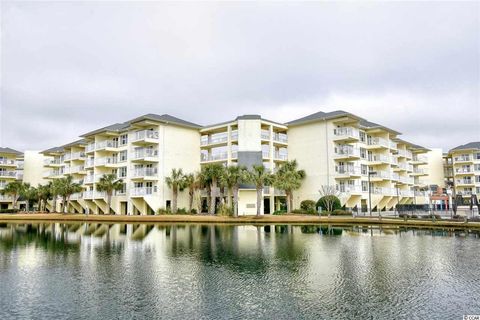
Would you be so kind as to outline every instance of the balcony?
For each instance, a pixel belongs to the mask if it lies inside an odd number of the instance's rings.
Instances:
[[[111,166],[117,163],[117,157],[98,157],[100,158],[95,158],[94,162],[95,164],[95,166],[102,167],[100,166],[104,166],[106,167]]]
[[[93,199],[94,195],[94,191],[92,190],[88,190],[90,191],[84,191],[83,194],[83,199]]]
[[[106,193],[104,191],[100,192],[101,191],[95,191],[93,195],[93,198],[96,199],[104,199],[106,197]]]
[[[369,157],[368,161],[373,162],[372,164],[390,164],[391,159],[390,158],[389,156],[381,154],[374,154],[370,156]]]
[[[462,191],[458,191],[457,194],[458,195],[460,195],[464,197],[470,197],[473,193],[473,191],[469,190],[460,190]]]
[[[118,141],[110,140],[105,140],[96,143],[96,151],[107,150],[115,150],[117,147],[118,149]]]
[[[70,173],[74,174],[75,173],[84,173],[85,171],[85,170],[84,166],[78,165],[80,166],[74,166],[70,167]]]
[[[380,171],[376,171],[370,175],[372,181],[390,180],[391,179],[391,175],[390,172],[386,171],[378,170]]]
[[[283,133],[275,133],[274,132],[273,137],[274,142],[282,143],[283,144],[287,144],[288,142],[288,138],[287,134]]]
[[[456,179],[455,182],[456,185],[459,186],[468,186],[475,185],[475,183],[473,179]]]
[[[419,176],[426,175],[428,174],[428,170],[427,169],[415,168],[414,168],[412,173],[410,174],[413,176]]]
[[[211,145],[226,144],[228,141],[228,136],[226,132],[225,133],[209,136],[203,136],[201,139],[201,146]],[[238,132],[237,134],[237,140],[238,138]]]
[[[17,162],[13,159],[0,159],[0,166],[7,167],[15,167],[17,166]]]
[[[70,160],[74,161],[75,160],[83,160],[85,157],[85,153],[83,152],[74,152],[76,153],[71,153],[70,158]]]
[[[95,159],[93,158],[89,158],[91,159],[87,159],[85,162],[85,168],[92,167],[95,165]]]
[[[0,170],[0,177],[5,178],[17,178],[17,173],[16,171]]]
[[[13,201],[13,197],[10,195],[4,195],[0,194],[0,201]]]
[[[284,153],[276,152],[274,154],[274,160],[277,161],[287,161],[288,159],[288,154]]]
[[[376,148],[389,148],[390,145],[388,140],[378,137],[370,137],[372,138],[368,139],[368,146],[371,148],[369,149]]]
[[[463,156],[459,156],[452,158],[454,159],[454,163],[467,162],[473,162],[473,157],[472,157],[469,155],[461,155]]]
[[[340,127],[334,129],[334,135],[333,140],[336,141],[352,142],[360,140],[359,139],[359,133],[358,129],[351,127]]]
[[[134,161],[141,161],[139,160],[148,161],[158,161],[158,150],[156,149],[152,149],[146,148],[148,149],[138,149],[134,151],[131,155],[131,159]]]
[[[261,139],[264,140],[270,140],[270,131],[266,130],[261,130]]]
[[[133,168],[132,171],[132,178],[144,178],[142,179],[148,178],[146,179],[150,178],[157,179],[158,177],[158,172],[157,168],[152,168],[149,167],[145,168]]]
[[[398,181],[401,183],[405,184],[409,184],[410,185],[414,184],[414,178],[410,177],[400,176]]]
[[[351,146],[336,146],[335,149],[334,159],[359,159],[360,157],[360,152],[358,148],[355,148]]]
[[[84,184],[93,184],[95,180],[95,176],[93,175],[87,175],[84,179]]]
[[[138,131],[132,134],[129,140],[133,143],[158,143],[159,141],[159,132],[154,130],[141,130],[143,131]]]
[[[416,197],[426,197],[428,196],[428,192],[424,191],[414,191],[415,198]]]
[[[427,157],[422,155],[414,155],[412,158],[412,163],[417,164],[427,164],[428,162]]]
[[[467,174],[473,174],[474,172],[472,168],[470,167],[464,167],[462,168],[455,168],[455,174],[461,175],[465,174],[469,175]]]
[[[262,151],[262,158],[265,159],[269,159],[270,157],[270,152],[268,151]]]
[[[355,177],[359,177],[362,175],[361,172],[361,168],[356,166],[337,166],[336,165],[335,170],[337,174],[337,178],[344,178]]]
[[[398,192],[400,196],[405,197],[413,197],[414,195],[414,191],[410,190],[399,190]]]
[[[90,153],[95,151],[96,147],[95,143],[93,142],[94,143],[90,143],[86,146],[85,151],[86,153]]]
[[[399,165],[398,158],[397,156],[391,156],[390,161],[390,162],[393,166],[397,166]]]
[[[400,181],[400,176],[396,173],[392,173],[391,176],[391,180],[396,181]]]
[[[153,187],[140,187],[132,188],[130,191],[130,196],[133,197],[141,197],[145,196],[152,195],[157,191],[157,187],[155,186]]]
[[[82,198],[83,194],[84,193],[75,193],[70,196],[70,200],[78,200]]]
[[[44,160],[44,165],[48,167],[48,166],[57,167],[63,165],[63,159],[58,158],[54,159],[48,159],[48,158]]]
[[[362,189],[361,185],[355,185],[341,184],[337,184],[336,187],[337,191],[348,194],[360,194],[363,192]]]
[[[231,132],[231,140],[233,141],[237,141],[238,139],[238,130],[234,130],[232,131]]]
[[[228,152],[221,152],[223,153],[210,154],[202,153],[201,156],[201,162],[208,162],[219,161],[223,161],[228,159]]]
[[[398,146],[397,143],[396,143],[392,141],[390,141],[389,144],[389,148],[392,149],[396,150]]]

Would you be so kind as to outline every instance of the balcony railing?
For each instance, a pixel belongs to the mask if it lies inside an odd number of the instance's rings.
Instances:
[[[392,141],[390,141],[389,144],[390,149],[397,149],[398,146],[397,143],[396,143]]]
[[[414,178],[401,176],[400,175],[399,180],[400,182],[406,184],[413,184],[414,182]]]
[[[362,188],[361,185],[355,185],[341,184],[337,184],[336,187],[337,191],[344,193],[349,193],[347,194],[356,193],[360,193],[362,192]]]
[[[464,155],[460,156],[454,157],[454,162],[465,162],[472,161],[472,158],[468,155]]]
[[[12,201],[13,199],[14,198],[10,195],[6,195],[8,194],[4,195],[0,194],[0,200],[3,201]]]
[[[288,143],[288,138],[287,134],[283,133],[274,133],[273,138],[274,141],[282,143]]]
[[[101,158],[96,158],[94,161],[96,166],[109,165],[116,164],[117,162],[117,157],[99,157]]]
[[[360,153],[359,149],[349,146],[339,146],[335,148],[335,155],[338,157],[360,157]]]
[[[0,172],[0,177],[8,177],[15,178],[17,176],[17,172],[16,171],[12,171],[2,170]]]
[[[414,155],[412,159],[412,161],[417,162],[427,162],[427,158],[425,156],[419,155]]]
[[[398,192],[400,196],[405,197],[413,197],[414,195],[414,191],[410,190],[399,190]]]
[[[89,175],[84,178],[84,183],[93,183],[95,180],[95,176],[93,175]]]
[[[361,168],[356,166],[336,166],[336,168],[335,169],[337,174],[342,175],[361,175]]]
[[[96,150],[100,150],[108,148],[118,148],[118,141],[110,140],[105,140],[96,143]]]
[[[133,170],[132,168],[133,177],[153,177],[157,175],[158,173],[158,172],[157,168],[134,168]]]
[[[427,169],[418,168],[414,168],[413,170],[413,174],[427,174]]]
[[[130,196],[143,196],[155,194],[153,193],[156,192],[156,187],[138,187],[136,188],[132,188],[130,191]]]
[[[228,159],[228,153],[226,152],[222,152],[224,153],[208,154],[201,154],[201,160],[202,162],[211,161],[224,160]]]
[[[85,162],[85,167],[93,167],[95,164],[95,159],[91,158],[89,160],[88,158]]]
[[[261,133],[261,139],[268,140],[270,140],[270,132],[267,130],[262,130]]]
[[[372,162],[377,162],[390,163],[390,157],[386,155],[380,154],[374,154],[370,156],[368,160]]]
[[[473,173],[473,171],[471,167],[467,167],[465,168],[457,168],[455,169],[455,173],[459,174],[468,173]]]
[[[0,159],[0,166],[4,165],[5,166],[14,166],[16,165],[16,161],[12,159]]]
[[[84,171],[84,166],[78,165],[80,166],[72,166],[70,169],[70,173],[77,173],[83,171]]]
[[[71,153],[70,156],[70,160],[74,160],[83,159],[85,157],[85,153],[83,152],[74,152],[76,153]]]
[[[136,149],[131,155],[133,160],[134,159],[140,159],[148,157],[157,157],[158,155],[158,150],[156,149]]]
[[[373,146],[380,146],[388,148],[389,147],[389,143],[386,139],[378,137],[373,137],[370,139],[368,139],[368,145]]]
[[[62,165],[63,163],[63,159],[55,158],[57,159],[48,159],[48,158],[44,160],[44,165]]]
[[[95,151],[96,146],[95,143],[91,143],[87,145],[85,149],[86,152],[91,152]]]
[[[93,199],[94,195],[94,191],[90,190],[88,191],[84,191],[83,194],[83,198],[86,199]]]
[[[275,160],[281,160],[286,161],[288,158],[288,154],[285,153],[275,152],[274,157]]]
[[[334,134],[336,138],[353,138],[358,140],[359,138],[359,132],[357,129],[350,127],[340,127],[334,129]]]
[[[216,136],[207,136],[207,138],[203,137],[202,136],[201,143],[202,146],[212,144],[226,143],[228,141],[228,137],[227,133],[224,133],[224,134]],[[238,138],[238,135],[237,136]]]
[[[371,174],[371,178],[389,179],[391,179],[391,175],[390,172],[386,171],[378,170],[380,171],[375,171],[375,172]]]
[[[231,132],[231,140],[234,141],[238,140],[238,132],[239,131],[235,130]]]
[[[472,179],[458,179],[454,182],[458,185],[470,185],[475,184],[474,180]]]
[[[132,134],[131,140],[132,142],[144,140],[148,139],[157,140],[159,139],[159,132],[154,130],[141,130],[143,131],[138,131]]]

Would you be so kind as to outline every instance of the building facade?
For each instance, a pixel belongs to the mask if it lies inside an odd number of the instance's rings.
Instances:
[[[18,180],[23,180],[23,166],[24,168],[23,154],[20,152],[10,148],[6,147],[0,147],[0,190],[4,189],[8,183]],[[0,209],[8,209],[12,208],[13,198],[9,195],[4,195],[0,194]]]
[[[468,204],[473,194],[478,198],[480,197],[480,142],[471,142],[466,144],[458,146],[452,149],[446,154],[444,156],[444,168],[446,184],[450,185],[453,189],[455,195],[461,195]]]
[[[343,111],[326,113],[321,112],[283,124],[267,120],[258,115],[245,115],[224,123],[202,126],[167,115],[148,114],[123,123],[114,124],[82,135],[80,140],[43,151],[45,178],[51,180],[70,174],[85,190],[72,196],[69,211],[100,214],[109,212],[105,194],[95,189],[101,176],[111,172],[124,181],[124,189],[113,196],[111,212],[117,214],[150,214],[170,206],[172,193],[164,181],[173,168],[181,168],[185,174],[198,172],[204,164],[219,163],[226,165],[243,165],[249,167],[262,164],[274,172],[284,161],[296,159],[300,168],[305,170],[307,174],[301,188],[294,193],[294,207],[298,207],[302,200],[318,200],[320,187],[327,185],[336,187],[342,204],[355,210],[368,210],[369,189],[372,210],[392,210],[397,203],[428,203],[426,191],[428,172],[428,160],[425,155],[429,150],[399,138],[400,133]],[[264,188],[261,212],[268,214],[283,208],[285,203],[285,192],[270,186]],[[252,186],[244,185],[239,192],[239,214],[256,214],[256,193]],[[178,207],[188,208],[188,192],[179,192]]]

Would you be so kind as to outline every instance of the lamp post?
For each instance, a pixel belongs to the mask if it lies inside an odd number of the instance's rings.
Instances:
[[[398,184],[396,188],[397,201],[395,215],[395,217],[397,217],[397,213],[399,214],[398,208],[399,202],[399,189]]]
[[[377,173],[374,171],[369,171],[368,174],[368,182],[369,198],[369,212],[370,216],[372,216],[371,199],[371,188],[370,177],[371,175],[375,175]]]

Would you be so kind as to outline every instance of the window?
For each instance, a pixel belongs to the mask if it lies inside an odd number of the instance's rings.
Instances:
[[[120,145],[122,146],[127,144],[128,142],[128,134],[123,134],[125,135],[121,135],[120,138]]]
[[[365,142],[366,140],[366,136],[365,132],[360,131],[359,133],[360,139],[361,142]]]
[[[127,151],[125,150],[118,153],[118,162],[123,162],[127,161]]]
[[[367,192],[368,190],[368,182],[366,181],[362,181],[361,184],[362,188],[362,192]]]
[[[368,173],[368,166],[363,164],[361,166],[361,174],[363,175],[367,175]]]
[[[119,167],[117,173],[118,173],[118,177],[121,178],[125,178],[127,175],[127,167]]]
[[[360,148],[360,155],[362,159],[366,159],[367,157],[367,152],[365,148]]]

